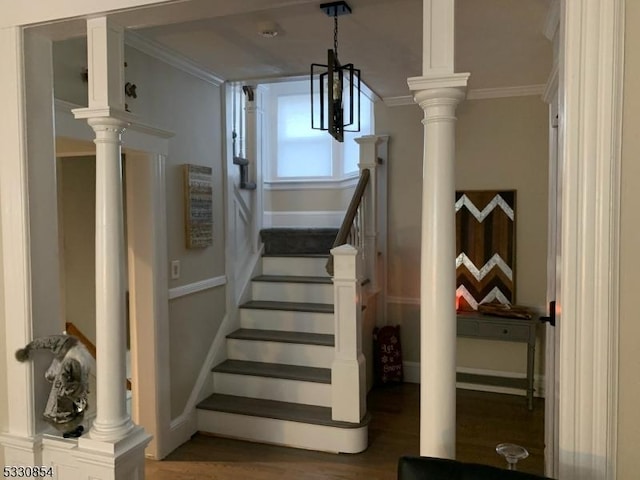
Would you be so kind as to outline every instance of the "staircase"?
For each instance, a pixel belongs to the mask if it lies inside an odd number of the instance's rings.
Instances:
[[[262,259],[262,274],[252,279],[251,300],[240,306],[240,328],[227,336],[227,360],[213,368],[214,393],[198,404],[198,430],[222,436],[308,449],[345,453],[357,453],[366,449],[368,440],[368,413],[359,424],[332,420],[332,364],[334,360],[334,313],[333,284],[325,269],[329,249],[337,232],[333,230],[292,230],[275,229],[261,232],[266,251]]]

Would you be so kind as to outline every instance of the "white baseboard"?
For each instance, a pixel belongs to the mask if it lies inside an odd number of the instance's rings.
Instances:
[[[265,211],[263,218],[263,228],[294,228],[298,227],[335,228],[339,228],[343,220],[345,211]]]
[[[168,436],[168,446],[166,451],[171,452],[189,440],[198,430],[197,423],[197,417],[195,408],[193,408],[188,411],[183,412],[179,417],[171,421]]]
[[[524,389],[469,383],[457,382],[456,387],[463,389],[526,396],[526,392]],[[493,376],[507,378],[526,378],[524,374],[514,372],[458,367],[455,371],[462,373]],[[403,365],[404,381],[408,383],[420,383],[420,362],[403,361]],[[544,397],[544,375],[535,374],[534,379],[534,397]]]

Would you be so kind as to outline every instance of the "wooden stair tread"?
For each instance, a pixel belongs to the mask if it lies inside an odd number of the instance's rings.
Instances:
[[[331,420],[331,408],[278,401],[219,394],[213,394],[198,404],[199,409],[216,411],[258,417],[335,427],[340,428],[359,428],[367,425],[371,418],[368,413],[362,421],[358,423],[335,421]]]
[[[318,303],[296,302],[270,301],[262,300],[252,300],[240,305],[240,308],[260,309],[271,310],[295,311],[302,312],[330,313],[334,313],[334,307],[332,304]]]
[[[302,332],[273,330],[251,329],[239,329],[226,336],[229,339],[243,340],[264,341],[325,346],[334,346],[334,335]]]
[[[222,373],[254,376],[284,379],[329,384],[331,383],[331,369],[327,368],[309,367],[281,364],[257,362],[238,360],[226,360],[211,370],[215,373]]]
[[[328,276],[305,276],[283,275],[260,275],[253,278],[253,281],[269,282],[276,283],[282,283],[286,282],[293,283],[324,284],[332,284],[332,278]]]

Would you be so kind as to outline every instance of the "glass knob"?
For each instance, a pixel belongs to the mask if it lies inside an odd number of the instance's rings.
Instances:
[[[516,465],[518,460],[527,458],[529,456],[529,452],[522,446],[510,443],[502,443],[496,446],[496,452],[501,455],[506,459],[508,466],[508,470],[516,470]]]

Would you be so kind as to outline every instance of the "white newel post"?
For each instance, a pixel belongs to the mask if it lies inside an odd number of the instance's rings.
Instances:
[[[361,175],[363,170],[368,169],[370,173],[369,183],[364,195],[362,207],[364,210],[364,216],[363,220],[364,226],[364,277],[370,280],[372,289],[376,293],[379,288],[379,283],[377,263],[378,247],[377,243],[378,231],[378,162],[377,147],[382,141],[381,137],[373,135],[360,137],[355,139],[359,146],[359,168]]]
[[[456,326],[455,303],[455,119],[455,107],[464,97],[469,74],[454,74],[454,0],[423,0],[423,76],[407,79],[416,101],[424,110],[424,134],[421,261],[421,377],[420,455],[455,459],[456,425]]]
[[[75,453],[80,469],[80,478],[102,479],[138,479],[144,477],[144,449],[150,438],[143,429],[134,425],[126,409],[126,366],[125,285],[121,155],[122,151],[122,135],[131,118],[124,108],[124,30],[104,17],[87,20],[87,36],[89,63],[89,108],[73,110],[76,119],[85,119],[95,132],[96,156],[96,304],[97,394],[96,417],[88,434],[81,437],[78,442],[79,450]],[[97,460],[94,452],[100,452],[102,456]]]
[[[248,170],[248,181],[256,183],[256,190],[252,191],[251,200],[252,222],[252,245],[253,253],[257,253],[260,245],[260,231],[262,227],[262,192],[261,169],[260,126],[262,113],[255,98],[258,94],[257,87],[252,92],[252,100],[247,99],[245,108],[246,136],[245,134],[246,153],[246,157],[249,161]]]
[[[330,250],[334,260],[334,295],[335,353],[332,365],[332,420],[356,423],[360,422],[366,413],[366,381],[365,360],[362,350],[361,315],[360,258],[358,249],[346,244]]]

